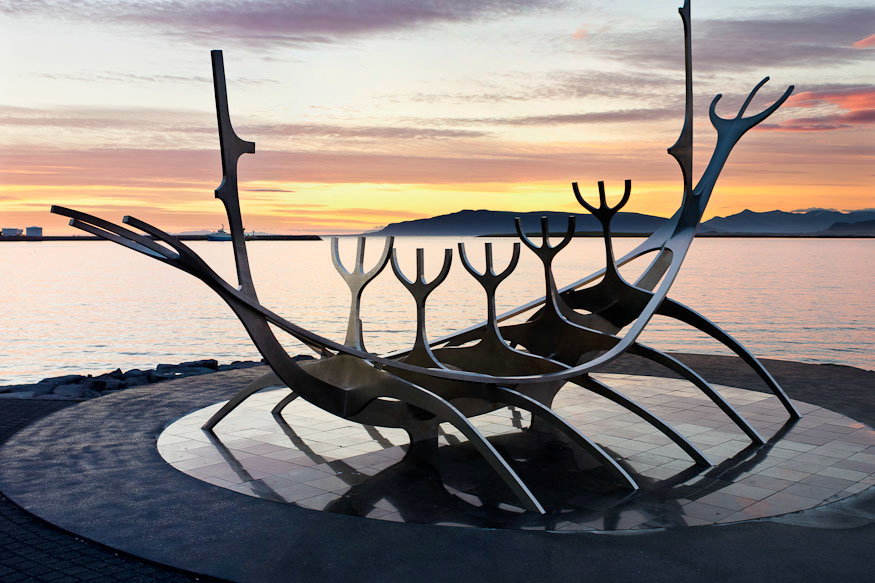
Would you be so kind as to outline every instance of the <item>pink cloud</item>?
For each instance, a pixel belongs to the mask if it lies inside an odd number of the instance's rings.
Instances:
[[[825,105],[837,108],[838,112],[814,116],[802,116],[790,119],[777,124],[762,124],[758,129],[777,131],[798,131],[803,132],[836,130],[875,123],[875,87],[867,86],[845,89],[802,92],[789,98],[785,106],[792,108],[812,108]]]
[[[572,34],[573,38],[577,40],[581,40],[587,37],[589,33],[587,29],[583,24]]]
[[[857,41],[853,43],[853,47],[858,49],[867,48],[875,46],[875,34],[874,34],[867,37]]]

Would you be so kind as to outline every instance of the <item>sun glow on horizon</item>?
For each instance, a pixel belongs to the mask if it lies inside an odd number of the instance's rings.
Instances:
[[[250,18],[234,18],[235,4],[218,2],[204,31],[202,14],[181,4],[167,14],[150,3],[109,5],[87,0],[75,12],[57,4],[8,10],[3,16],[6,52],[18,56],[0,63],[0,176],[0,222],[4,226],[43,225],[47,234],[73,234],[62,218],[47,214],[53,203],[112,218],[131,213],[173,232],[214,229],[225,221],[222,205],[212,197],[221,175],[208,56],[216,38],[224,38],[232,120],[242,138],[257,142],[257,154],[240,159],[240,196],[247,227],[264,233],[360,233],[394,222],[482,208],[523,212],[545,210],[581,212],[569,189],[572,180],[591,190],[602,179],[611,194],[632,178],[633,195],[625,211],[669,217],[678,206],[680,175],[664,149],[675,140],[683,117],[682,35],[675,11],[630,0],[593,11],[583,3],[501,1],[460,10],[409,11],[372,15],[365,0],[350,3],[348,12],[318,21],[301,17],[302,4],[283,7],[285,21],[257,17],[268,6],[255,1],[245,8]],[[701,171],[714,142],[706,106],[716,92],[725,94],[717,110],[728,116],[764,73],[773,78],[751,106],[752,112],[794,82],[798,91],[777,114],[741,140],[727,166],[704,218],[738,212],[817,207],[852,209],[875,207],[871,175],[875,90],[867,60],[875,49],[865,25],[868,9],[783,0],[740,18],[729,0],[693,4],[697,173]],[[773,27],[768,40],[757,36],[758,23]]]

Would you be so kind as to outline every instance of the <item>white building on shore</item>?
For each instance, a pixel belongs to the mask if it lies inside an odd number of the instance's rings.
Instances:
[[[0,235],[7,237],[14,237],[21,236],[23,232],[22,229],[14,228],[9,228],[3,227],[5,228],[0,229]]]
[[[30,226],[25,229],[25,234],[29,237],[43,237],[43,231],[42,227],[36,226]]]

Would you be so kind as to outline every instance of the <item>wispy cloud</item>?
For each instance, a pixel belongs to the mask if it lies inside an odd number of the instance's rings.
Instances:
[[[798,7],[785,11],[774,10],[745,18],[702,21],[695,22],[693,29],[693,51],[697,70],[746,70],[766,66],[773,69],[782,66],[805,67],[829,66],[864,61],[868,55],[854,47],[855,42],[866,42],[871,34],[871,24],[875,18],[875,8],[868,6],[853,7]],[[677,68],[682,61],[682,50],[677,31],[662,27],[631,32],[609,32],[589,35],[587,50],[601,49],[606,58],[620,58],[625,62],[672,69]]]
[[[441,129],[423,127],[367,126],[346,126],[322,124],[261,124],[253,125],[239,124],[241,130],[251,135],[297,137],[304,136],[326,138],[356,138],[379,139],[428,139],[481,137],[487,135],[485,131]]]
[[[459,103],[490,103],[516,101],[555,100],[572,100],[596,97],[644,99],[661,96],[668,90],[682,90],[682,80],[679,84],[677,75],[648,72],[634,74],[590,70],[586,71],[551,71],[543,75],[543,80],[533,79],[531,72],[510,75],[498,81],[471,81],[484,87],[480,92],[434,93],[418,93],[400,96],[389,96],[393,101],[411,101],[433,103],[437,101]]]
[[[595,123],[619,123],[649,121],[658,121],[677,118],[683,114],[681,109],[670,107],[663,108],[645,108],[614,110],[609,111],[563,114],[553,114],[529,116],[471,118],[446,118],[434,121],[442,123],[459,124],[507,126],[541,126],[564,125]]]
[[[571,177],[601,177],[634,169],[635,176],[675,178],[675,170],[670,164],[660,164],[660,155],[643,160],[640,150],[628,144],[609,149],[603,148],[551,152],[523,147],[516,152],[508,148],[499,153],[486,149],[453,156],[351,152],[304,152],[262,151],[255,156],[245,158],[246,178],[256,188],[265,181],[277,183],[347,183],[406,184],[507,183],[556,180],[564,182]],[[111,195],[112,187],[150,189],[214,189],[221,174],[219,157],[214,150],[158,150],[105,148],[88,150],[8,150],[0,152],[0,183],[11,185],[89,187],[95,185],[108,187],[107,196]]]
[[[300,0],[293,2],[274,0],[243,2],[236,0],[143,1],[109,2],[90,0],[72,3],[65,0],[21,0],[7,4],[0,10],[11,15],[39,17],[49,13],[79,20],[145,27],[161,32],[197,38],[220,38],[226,41],[244,41],[249,44],[296,45],[332,42],[340,38],[388,32],[435,24],[464,22],[500,18],[538,11],[562,4],[561,0],[444,0],[440,2],[424,2],[419,0]]]
[[[202,76],[160,75],[144,75],[107,71],[105,72],[57,73],[36,73],[35,76],[60,81],[71,81],[89,83],[99,82],[104,83],[155,83],[178,84],[197,85],[212,84],[212,77]],[[246,86],[254,86],[279,83],[276,79],[240,77],[235,76],[227,81],[229,85]]]
[[[98,107],[83,106],[50,108],[35,108],[0,106],[0,126],[12,127],[53,128],[90,131],[99,130],[148,132],[163,135],[167,134],[212,135],[216,133],[214,117],[206,113],[184,110],[152,108]],[[423,140],[457,138],[476,138],[486,136],[487,132],[481,130],[453,129],[426,127],[427,119],[415,125],[405,126],[369,126],[310,123],[289,124],[285,123],[238,123],[237,127],[243,134],[254,137],[281,137],[292,138],[301,137],[356,140],[367,139],[385,140],[406,139]]]

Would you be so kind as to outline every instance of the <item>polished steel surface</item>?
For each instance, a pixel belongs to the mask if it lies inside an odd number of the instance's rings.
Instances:
[[[483,285],[487,295],[487,320],[482,324],[432,342],[425,329],[427,297],[446,279],[452,260],[452,250],[446,248],[439,276],[426,282],[424,250],[417,250],[416,278],[408,279],[401,270],[390,238],[376,266],[364,273],[364,239],[360,239],[354,270],[345,270],[334,241],[331,258],[351,289],[351,302],[345,343],[334,342],[286,320],[262,305],[257,298],[244,238],[238,188],[237,164],[241,155],[254,152],[254,143],[239,139],[231,124],[221,50],[211,52],[223,172],[216,196],[224,203],[231,231],[238,283],[233,287],[188,246],[156,227],[129,216],[123,222],[146,235],[77,211],[53,206],[53,212],[71,217],[73,226],[132,249],[193,275],[214,290],[238,317],[274,374],[251,383],[208,419],[203,428],[209,430],[262,388],[280,381],[305,401],[341,418],[373,426],[405,429],[412,443],[407,456],[425,461],[436,457],[440,423],[448,423],[463,434],[526,509],[544,514],[544,507],[514,469],[468,418],[509,405],[532,413],[534,433],[557,432],[599,461],[618,483],[634,491],[640,485],[616,459],[550,408],[557,391],[569,381],[614,398],[667,435],[699,464],[708,464],[707,457],[674,429],[641,406],[589,377],[590,372],[628,351],[668,367],[698,388],[757,445],[766,442],[756,429],[702,377],[672,357],[637,341],[654,314],[661,313],[687,322],[731,347],[767,382],[793,420],[800,415],[778,385],[747,350],[705,318],[666,298],[689,248],[719,174],[732,149],[744,133],[773,113],[791,95],[792,87],[763,112],[744,118],[744,113],[765,79],[752,90],[734,118],[721,118],[715,110],[720,94],[711,102],[710,119],[718,134],[714,152],[695,188],[692,184],[692,69],[688,1],[680,11],[684,26],[686,87],[685,119],[679,139],[668,151],[678,161],[683,177],[683,201],[675,215],[637,248],[616,261],[611,238],[610,220],[631,196],[631,182],[627,180],[621,202],[608,207],[603,183],[599,182],[599,207],[588,204],[575,182],[572,187],[577,200],[598,218],[603,226],[606,268],[558,290],[551,264],[572,239],[576,228],[572,217],[559,243],[552,245],[546,217],[541,222],[541,245],[534,243],[516,222],[519,239],[543,262],[545,296],[499,316],[495,314],[494,290],[516,265],[519,253],[517,245],[510,266],[499,276],[492,271],[491,247],[487,247],[487,266],[482,274],[472,268],[460,246],[464,266]],[[416,305],[417,330],[412,348],[383,356],[365,350],[360,314],[362,291],[383,269],[390,257],[395,275],[410,292]],[[272,325],[314,349],[322,358],[299,363],[281,346]],[[656,257],[634,284],[621,277],[618,267],[649,252]],[[526,322],[499,326],[499,321],[537,309]],[[278,413],[295,398],[287,396],[274,406]]]

